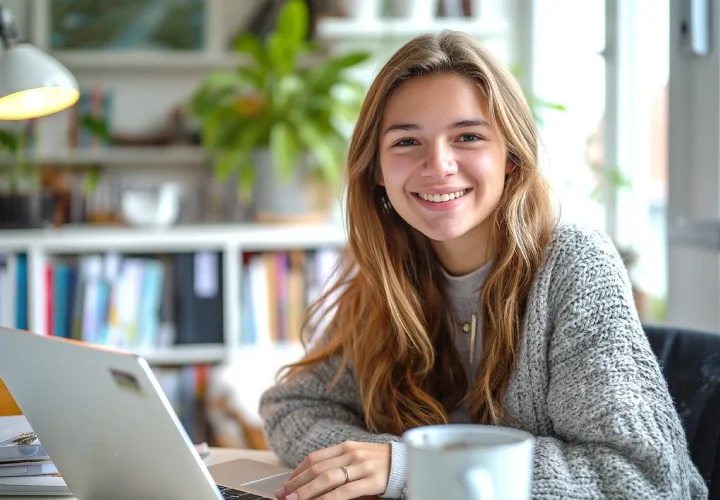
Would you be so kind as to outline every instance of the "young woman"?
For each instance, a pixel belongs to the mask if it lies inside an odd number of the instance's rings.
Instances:
[[[403,47],[386,63],[369,90],[349,147],[347,209],[351,255],[334,290],[310,309],[308,332],[328,313],[325,329],[306,357],[263,395],[260,409],[270,446],[285,463],[297,468],[288,483],[276,493],[277,498],[342,500],[371,495],[401,498],[406,463],[401,433],[420,425],[462,422],[512,426],[536,435],[533,486],[534,498],[705,498],[706,486],[689,458],[684,432],[665,383],[635,311],[626,271],[611,241],[599,232],[555,222],[547,184],[538,167],[538,136],[532,114],[513,76],[472,38],[455,31],[417,37]]]

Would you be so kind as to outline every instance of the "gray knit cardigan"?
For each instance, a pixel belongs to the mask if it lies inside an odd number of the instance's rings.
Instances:
[[[684,432],[658,365],[637,316],[626,271],[612,242],[602,233],[575,225],[560,224],[555,230],[546,258],[534,281],[528,303],[517,370],[510,383],[504,400],[507,411],[518,421],[518,427],[536,436],[532,491],[534,499],[579,499],[612,498],[643,499],[707,499],[707,487],[689,457]],[[351,368],[346,369],[338,385],[328,388],[339,367],[338,359],[331,359],[265,392],[259,407],[270,446],[285,464],[294,467],[313,451],[349,440],[393,443],[393,457],[400,457],[401,437],[389,434],[372,434],[366,430],[357,382]],[[389,483],[387,492],[393,497],[399,496],[400,488]],[[400,464],[392,464],[397,472]]]

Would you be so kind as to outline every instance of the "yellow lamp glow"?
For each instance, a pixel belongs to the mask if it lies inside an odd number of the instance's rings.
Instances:
[[[77,89],[56,87],[47,87],[45,88],[31,89],[24,91],[14,93],[0,99],[0,119],[7,120],[23,120],[51,114],[68,108],[76,103],[79,98],[79,93]]]
[[[16,42],[17,33],[9,10],[0,7],[0,37],[4,49],[0,54],[0,120],[22,120],[44,116],[66,109],[76,103],[79,98],[78,83],[70,71],[57,60],[30,44]]]

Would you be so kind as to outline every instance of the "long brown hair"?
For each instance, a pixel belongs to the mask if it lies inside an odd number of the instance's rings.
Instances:
[[[358,381],[366,425],[370,431],[398,434],[420,425],[448,423],[450,413],[466,402],[473,422],[499,424],[512,422],[503,407],[503,398],[517,364],[526,304],[533,280],[542,261],[555,223],[548,186],[538,167],[538,136],[533,116],[516,81],[495,57],[475,40],[462,33],[446,31],[436,35],[422,35],[408,42],[386,63],[370,87],[349,145],[347,172],[347,221],[350,257],[340,268],[335,286],[309,308],[303,328],[310,336],[322,320],[328,333],[300,362],[291,366],[286,377],[331,357],[340,356],[342,370],[352,366]],[[383,203],[384,188],[379,186],[378,148],[380,122],[389,99],[402,83],[414,77],[439,73],[458,73],[476,83],[486,99],[490,119],[505,142],[509,161],[514,165],[497,208],[493,215],[492,246],[496,251],[494,264],[481,293],[482,321],[482,355],[474,387],[467,393],[467,380],[453,339],[452,312],[444,288],[441,270],[427,238],[410,226]]]

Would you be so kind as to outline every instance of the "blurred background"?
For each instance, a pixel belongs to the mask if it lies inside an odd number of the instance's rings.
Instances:
[[[76,77],[81,97],[72,108],[38,119],[0,121],[0,325],[136,350],[148,358],[194,440],[227,446],[263,446],[256,409],[258,397],[282,364],[300,357],[299,322],[306,305],[324,289],[344,244],[341,171],[347,140],[368,84],[393,51],[414,35],[447,28],[465,31],[487,45],[510,67],[526,93],[541,131],[543,166],[560,201],[563,219],[590,224],[609,233],[624,258],[635,292],[635,303],[643,321],[720,332],[720,230],[719,69],[717,43],[707,33],[720,27],[720,14],[701,1],[637,0],[183,0],[0,0],[13,13],[20,37],[58,59]]]

